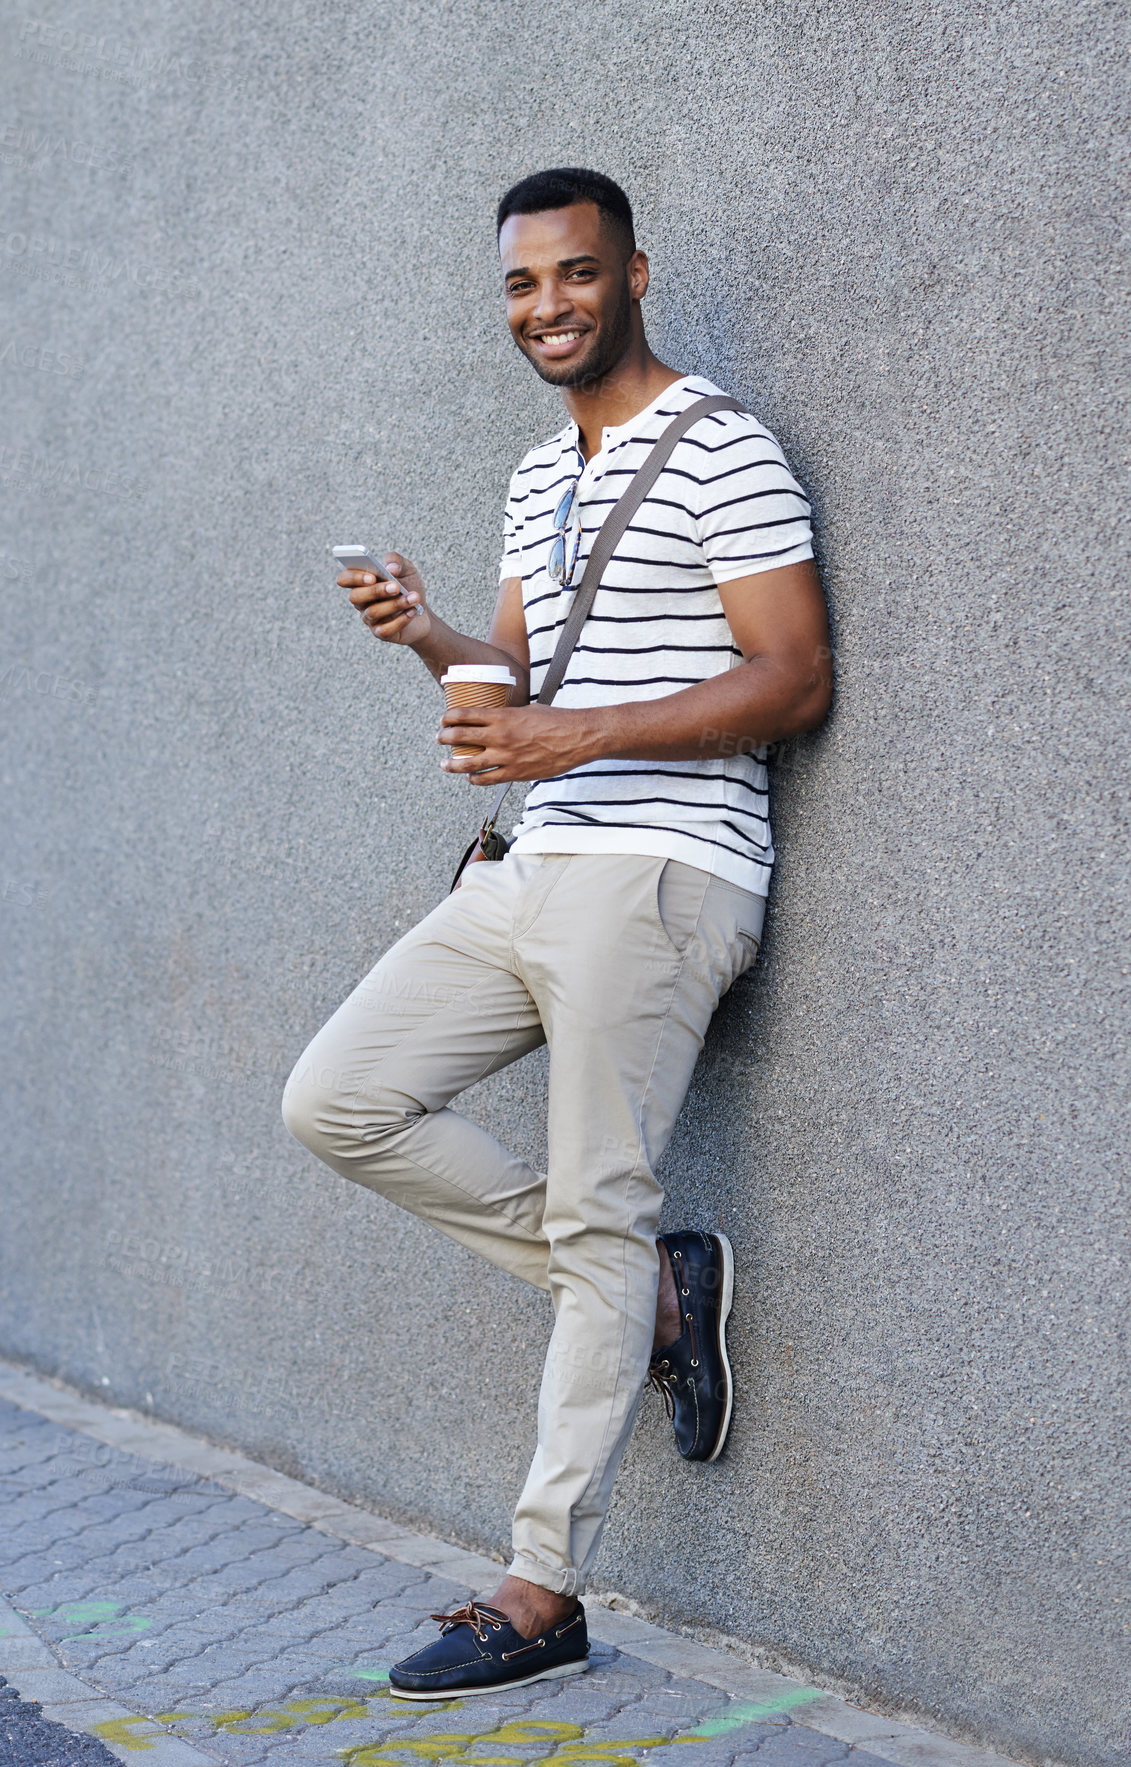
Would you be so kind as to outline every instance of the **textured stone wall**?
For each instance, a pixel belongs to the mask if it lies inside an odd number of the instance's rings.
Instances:
[[[778,768],[779,869],[763,958],[721,1009],[665,1166],[671,1222],[723,1223],[738,1247],[737,1418],[729,1452],[711,1469],[675,1463],[662,1417],[645,1412],[620,1480],[599,1575],[670,1621],[736,1633],[773,1659],[1025,1754],[1105,1767],[1118,1761],[1126,1586],[1117,1497],[1126,1298],[1120,1268],[1127,978],[1125,579],[1120,573],[1116,299],[1117,9],[1102,0],[969,4],[583,0],[563,11],[480,1],[277,5],[28,0],[3,28],[2,384],[5,1054],[0,1349],[125,1404],[141,1405],[451,1537],[501,1548],[531,1445],[547,1305],[315,1164],[283,1131],[277,1097],[295,1054],[387,943],[438,899],[480,800],[436,767],[437,689],[411,658],[375,646],[333,588],[327,547],[355,535],[411,553],[445,615],[480,630],[490,611],[507,474],[559,412],[502,329],[491,210],[505,184],[541,164],[592,162],[627,184],[654,267],[649,324],[662,355],[741,394],[777,433],[814,499],[839,668],[834,717]],[[542,1147],[544,1066],[534,1057],[468,1101],[531,1158]]]

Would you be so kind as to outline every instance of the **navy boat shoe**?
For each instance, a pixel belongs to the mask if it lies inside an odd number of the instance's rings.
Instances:
[[[733,1301],[733,1252],[729,1241],[723,1233],[679,1232],[660,1235],[671,1261],[683,1323],[681,1334],[673,1343],[654,1350],[648,1373],[649,1384],[661,1394],[673,1424],[678,1450],[685,1459],[712,1462],[721,1454],[730,1426],[733,1398],[732,1380],[726,1344],[726,1324]]]
[[[588,1668],[589,1645],[584,1610],[580,1602],[572,1614],[534,1639],[524,1638],[500,1610],[471,1601],[451,1614],[430,1616],[441,1624],[441,1638],[395,1665],[390,1671],[389,1692],[397,1698],[422,1701],[476,1695],[582,1673]]]

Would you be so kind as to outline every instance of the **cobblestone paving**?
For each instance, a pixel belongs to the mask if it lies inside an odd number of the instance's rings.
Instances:
[[[437,1634],[427,1617],[465,1600],[469,1588],[336,1539],[212,1483],[104,1445],[0,1400],[0,1589],[55,1652],[63,1667],[136,1715],[93,1726],[110,1745],[143,1763],[154,1738],[171,1732],[232,1767],[395,1766],[451,1762],[470,1767],[726,1767],[748,1762],[754,1767],[884,1767],[876,1756],[791,1721],[788,1711],[732,1701],[716,1689],[595,1643],[589,1674],[501,1695],[423,1705],[395,1701],[385,1687],[388,1664]]]

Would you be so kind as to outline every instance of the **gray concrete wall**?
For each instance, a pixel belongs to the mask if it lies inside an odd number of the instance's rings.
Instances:
[[[302,1044],[392,938],[437,900],[479,800],[437,771],[437,690],[410,657],[378,649],[333,589],[326,548],[356,534],[415,556],[442,611],[474,630],[488,618],[508,471],[558,414],[502,327],[490,217],[501,188],[541,163],[593,162],[627,183],[655,269],[650,320],[661,353],[734,389],[776,430],[814,499],[840,672],[836,714],[778,772],[779,871],[764,958],[720,1012],[666,1164],[671,1219],[724,1223],[742,1263],[734,1332],[740,1403],[729,1453],[712,1469],[674,1463],[662,1417],[641,1417],[601,1552],[600,1577],[671,1621],[734,1633],[774,1659],[1024,1755],[1100,1766],[1120,1761],[1127,1543],[1117,1499],[1126,1306],[1120,1262],[1127,980],[1125,581],[1120,575],[1115,240],[1116,9],[1098,0],[1006,4],[582,0],[564,12],[481,1],[164,7],[149,0],[27,0],[6,27],[2,153],[3,639],[5,1030],[0,1348],[40,1369],[226,1439],[285,1469],[459,1539],[501,1548],[531,1443],[546,1304],[317,1166],[282,1130],[277,1095]],[[534,1158],[542,1147],[544,1070],[536,1058],[474,1095],[470,1107]]]

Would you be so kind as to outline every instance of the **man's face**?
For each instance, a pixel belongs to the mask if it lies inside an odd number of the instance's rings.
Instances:
[[[579,387],[598,382],[622,359],[632,338],[633,302],[640,299],[647,285],[647,261],[639,251],[626,261],[622,246],[593,203],[583,202],[530,215],[511,215],[504,224],[499,237],[509,327],[516,343],[545,381],[560,387]]]

